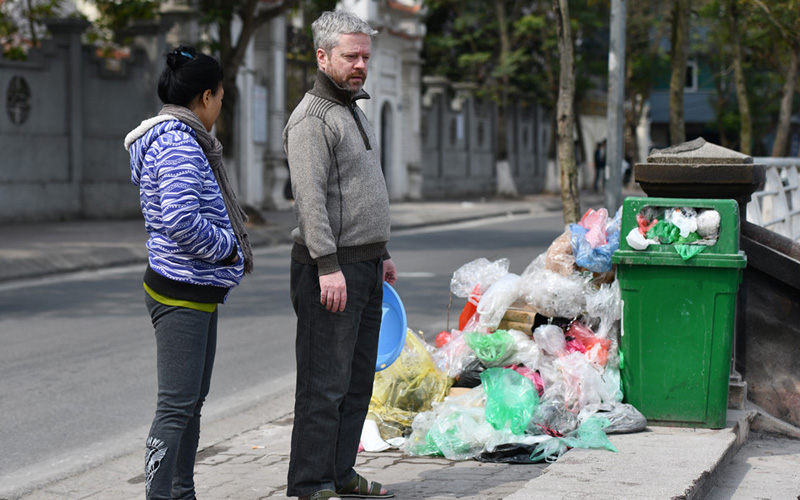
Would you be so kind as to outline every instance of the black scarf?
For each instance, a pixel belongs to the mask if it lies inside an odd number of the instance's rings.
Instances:
[[[208,160],[221,192],[229,218],[240,248],[244,257],[244,274],[250,274],[253,269],[253,257],[248,235],[244,223],[249,219],[240,206],[228,179],[225,167],[222,160],[223,147],[216,137],[210,135],[198,117],[190,110],[183,106],[165,104],[158,115],[168,115],[174,117],[190,127],[195,131],[198,142]]]

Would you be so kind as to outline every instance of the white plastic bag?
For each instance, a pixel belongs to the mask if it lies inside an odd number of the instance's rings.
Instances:
[[[712,209],[708,209],[699,213],[696,220],[697,226],[697,233],[701,238],[715,241],[718,237],[721,218],[718,211]]]
[[[657,244],[660,242],[658,240],[650,239],[641,234],[638,227],[632,228],[626,237],[626,241],[630,247],[636,250],[645,250],[649,245],[653,244]]]
[[[682,208],[668,209],[665,212],[665,220],[680,228],[680,235],[685,238],[690,234],[697,231],[697,211],[691,207],[686,207]]]
[[[490,286],[482,296],[477,307],[477,312],[479,316],[479,323],[481,327],[492,329],[497,328],[504,315],[509,306],[519,298],[519,283],[520,277],[512,273],[508,273]]]
[[[541,350],[551,355],[556,355],[563,354],[565,351],[566,342],[563,330],[559,326],[553,325],[541,325],[533,333],[534,340]]]
[[[539,365],[540,359],[542,355],[539,345],[533,340],[531,336],[519,331],[511,329],[507,331],[515,339],[515,352],[511,358],[510,364],[520,364],[532,370],[536,370]]]

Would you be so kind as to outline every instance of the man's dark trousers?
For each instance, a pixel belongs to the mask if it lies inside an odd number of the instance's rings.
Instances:
[[[355,477],[354,468],[363,424],[368,411],[373,385],[382,312],[383,282],[382,259],[341,265],[347,288],[346,306],[343,312],[329,312],[320,301],[318,267],[291,261],[291,297],[298,320],[296,341],[297,379],[294,423],[287,492],[288,496],[306,496],[322,489],[337,490]]]

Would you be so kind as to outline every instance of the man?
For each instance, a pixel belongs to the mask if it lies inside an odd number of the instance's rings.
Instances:
[[[597,144],[594,152],[595,174],[593,189],[596,193],[601,182],[604,189],[605,185],[605,177],[604,173],[606,164],[606,141],[605,139],[598,143]]]
[[[355,101],[369,97],[363,89],[374,31],[368,24],[349,12],[325,12],[311,25],[318,66],[316,83],[293,112],[284,130],[284,146],[289,162],[298,228],[294,230],[291,269],[291,298],[298,318],[296,343],[297,385],[287,495],[312,500],[357,496],[364,498],[393,497],[378,483],[366,481],[354,471],[362,426],[367,414],[373,383],[382,311],[383,280],[393,285],[397,271],[386,249],[390,231],[389,201],[374,131]]]

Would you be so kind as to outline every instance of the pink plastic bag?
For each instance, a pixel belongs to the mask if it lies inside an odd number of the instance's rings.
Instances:
[[[607,244],[606,235],[606,227],[608,216],[608,212],[604,207],[597,210],[589,209],[580,220],[579,224],[588,230],[585,236],[585,238],[592,248]]]
[[[583,323],[579,321],[573,321],[568,328],[564,335],[573,338],[567,344],[567,348],[570,352],[579,351],[583,353],[588,353],[587,358],[601,366],[605,366],[608,360],[608,352],[611,345],[611,340],[597,337],[591,329]],[[583,348],[578,347],[572,342],[580,344]],[[572,344],[573,350],[569,350]]]

